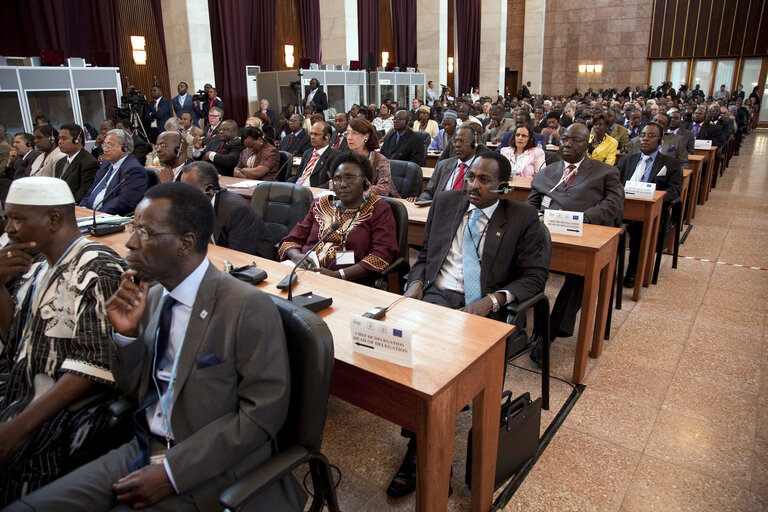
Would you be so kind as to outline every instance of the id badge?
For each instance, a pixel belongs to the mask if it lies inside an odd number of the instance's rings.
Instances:
[[[150,456],[150,465],[161,465],[165,459],[166,455],[167,449],[164,448],[153,450]]]
[[[355,259],[353,251],[340,251],[342,252],[337,252],[336,257],[336,264],[340,266],[341,265],[351,265],[355,264]]]
[[[549,208],[551,201],[551,197],[545,195],[542,200],[541,204],[543,208]]]

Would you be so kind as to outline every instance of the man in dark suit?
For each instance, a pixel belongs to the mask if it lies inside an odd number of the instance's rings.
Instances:
[[[663,200],[665,206],[671,201],[679,197],[683,176],[682,170],[678,160],[662,153],[660,141],[665,130],[663,126],[655,122],[651,122],[646,125],[638,138],[640,142],[640,153],[628,156],[622,159],[618,167],[623,186],[628,181],[637,181],[656,184],[656,189],[666,191]],[[624,280],[624,286],[630,288],[635,285],[635,277],[640,248],[642,229],[642,222],[627,221],[630,240],[630,251],[626,274]]]
[[[123,130],[116,129],[108,132],[103,145],[104,162],[94,178],[92,186],[79,203],[82,206],[110,214],[123,215],[133,212],[136,206],[141,200],[147,188],[148,181],[146,171],[132,154],[133,144],[131,137]]]
[[[15,510],[107,510],[119,506],[139,508],[150,507],[178,511],[220,509],[219,495],[247,470],[257,467],[272,456],[274,437],[285,421],[289,405],[290,372],[283,327],[277,309],[265,293],[218,270],[205,257],[214,226],[214,215],[208,197],[190,185],[173,183],[154,186],[140,204],[126,246],[129,271],[123,274],[120,288],[107,302],[106,309],[114,333],[110,342],[111,368],[118,386],[138,399],[139,409],[134,416],[134,439],[32,494],[16,505]],[[273,485],[248,505],[254,510],[302,511],[307,498],[291,476]]]
[[[320,82],[315,78],[310,79],[310,89],[306,96],[302,102],[302,107],[310,107],[314,113],[322,114],[325,118],[325,112],[328,108],[328,102],[326,93],[320,88]]]
[[[348,150],[348,143],[346,139],[346,133],[348,126],[348,114],[341,112],[336,115],[334,122],[335,128],[331,137],[330,146],[334,149],[344,152]]]
[[[312,149],[306,151],[302,157],[301,163],[297,173],[289,177],[287,181],[293,182],[303,186],[327,188],[330,175],[335,168],[337,159],[342,155],[341,151],[331,148],[329,144],[332,130],[330,123],[324,122],[313,123],[310,134]]]
[[[424,166],[426,162],[426,148],[424,144],[423,139],[410,129],[409,124],[409,116],[407,110],[400,110],[394,114],[393,123],[393,130],[385,136],[381,149],[381,154],[391,160],[410,161],[420,166]]]
[[[177,87],[178,95],[172,99],[172,105],[175,116],[181,119],[183,114],[186,113],[190,114],[192,123],[197,126],[199,120],[198,113],[193,104],[193,98],[188,92],[188,84],[182,80]]]
[[[507,316],[503,306],[512,302],[524,300],[543,291],[548,275],[550,254],[546,251],[545,234],[539,223],[535,208],[520,202],[500,198],[498,191],[509,179],[511,172],[510,162],[503,156],[492,151],[477,155],[466,175],[466,192],[455,190],[438,194],[431,206],[425,227],[423,247],[409,275],[405,296],[483,316],[502,320]],[[387,494],[394,497],[404,496],[415,490],[416,440],[411,438],[405,458],[387,490]]]
[[[473,121],[462,124],[462,128],[470,128],[474,134],[475,152],[478,154],[490,151],[490,149],[482,143],[483,131],[482,125],[478,122]],[[438,158],[438,162],[446,159],[458,157],[454,140],[450,140]]]
[[[218,132],[218,137],[210,141],[204,148],[200,148],[198,139],[195,142],[195,149],[193,153],[195,160],[209,161],[217,168],[220,174],[228,176],[232,176],[234,170],[237,165],[241,152],[245,149],[243,143],[237,135],[238,129],[237,123],[233,120],[227,120],[222,122]]]
[[[156,152],[157,157],[162,167],[158,173],[158,181],[162,183],[169,182],[176,182],[181,181],[181,173],[182,167],[186,164],[194,161],[188,157],[188,144],[186,138],[176,131],[166,131],[158,137]]]
[[[526,84],[524,84],[518,93],[518,100],[521,100],[525,98],[531,98],[530,88],[531,84],[530,80]]]
[[[207,123],[203,131],[202,140],[202,144],[206,145],[212,140],[218,137],[219,128],[223,120],[224,110],[218,107],[212,107],[207,116]]]
[[[5,170],[7,179],[13,180],[25,176],[29,176],[29,168],[35,160],[41,153],[34,148],[34,135],[22,132],[16,134],[13,138],[13,148],[9,154],[9,162]]]
[[[694,136],[698,140],[711,140],[713,146],[718,146],[718,148],[722,148],[724,141],[722,127],[715,122],[711,122],[707,117],[706,107],[702,105],[693,113],[693,122],[690,129]]]
[[[621,184],[618,171],[615,167],[586,157],[586,151],[589,139],[589,129],[584,124],[574,123],[567,128],[561,139],[560,154],[562,161],[551,164],[537,173],[532,180],[530,194],[526,201],[541,210],[547,209],[583,212],[583,219],[585,223],[615,226],[623,211],[624,199],[624,190]],[[580,308],[584,281],[583,277],[566,273],[565,281],[557,297],[551,313],[551,339],[558,337],[569,337],[573,335],[576,315]],[[536,359],[540,352],[534,351],[531,358]]]
[[[129,120],[119,120],[115,124],[115,128],[123,130],[130,135],[133,143],[133,148],[132,153],[142,166],[146,165],[146,158],[148,154],[152,152],[152,146],[139,134],[135,130]]]
[[[695,153],[695,138],[692,132],[686,129],[681,126],[682,119],[679,111],[675,109],[668,111],[668,115],[670,120],[668,132],[681,136],[685,145],[686,151],[689,155]]]
[[[458,129],[453,142],[456,156],[438,161],[431,177],[426,187],[418,197],[410,197],[406,199],[411,202],[433,200],[438,193],[447,190],[462,190],[464,186],[464,180],[466,172],[474,161],[477,153],[476,132],[469,126],[465,125]]]
[[[212,86],[206,89],[208,99],[201,102],[194,101],[193,104],[197,110],[199,118],[204,119],[208,119],[210,111],[214,108],[218,108],[221,109],[222,115],[220,121],[223,116],[224,103],[217,95],[217,90]]]
[[[171,116],[171,105],[169,100],[163,97],[162,90],[159,85],[154,85],[150,92],[152,100],[148,105],[147,113],[148,133],[150,143],[155,143],[158,135],[165,131],[165,123]]]
[[[99,168],[98,160],[89,153],[83,150],[84,136],[82,128],[75,124],[63,124],[60,129],[58,141],[58,148],[67,156],[57,162],[55,168],[55,177],[62,179],[68,184],[76,203],[80,201],[92,185],[94,177]]]
[[[99,133],[96,137],[91,153],[97,159],[102,152],[101,146],[106,137],[107,133],[111,130],[115,128],[115,122],[109,119],[106,119],[100,123],[100,129]],[[126,124],[130,124],[127,121]]]
[[[260,99],[260,112],[267,116],[271,122],[271,127],[276,127],[278,124],[278,117],[273,110],[269,108],[269,101],[266,99]]]
[[[278,149],[282,151],[287,151],[295,156],[304,155],[302,154],[311,148],[311,144],[310,137],[302,127],[303,123],[303,119],[301,115],[297,114],[290,115],[288,127],[291,133],[283,138],[280,143]]]
[[[220,188],[218,171],[213,165],[207,162],[193,162],[184,166],[181,175],[181,182],[191,185],[201,190],[210,200],[214,208],[215,224],[211,241],[217,245],[268,259],[274,259],[276,255],[271,233],[261,218],[244,198],[237,194]]]
[[[669,125],[669,116],[661,112],[654,116],[653,122],[661,126],[663,130],[663,136],[659,147],[659,151],[667,156],[676,159],[681,166],[688,167],[688,153],[686,149],[686,142],[681,135],[667,132]],[[638,136],[631,140],[627,152],[628,155],[634,155],[641,152],[642,139]]]

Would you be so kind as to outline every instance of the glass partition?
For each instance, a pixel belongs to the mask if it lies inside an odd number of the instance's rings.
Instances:
[[[713,61],[709,60],[697,60],[695,66],[693,79],[691,84],[689,84],[689,90],[693,90],[696,84],[699,84],[701,89],[707,97],[711,94],[710,86],[712,73]]]
[[[345,99],[344,95],[345,89],[344,85],[326,85],[324,88],[327,92],[329,108],[326,113],[326,119],[331,119],[335,117],[336,113],[345,111]]]
[[[398,85],[397,88],[397,98],[396,98],[399,103],[401,107],[410,108],[410,101],[412,98],[410,91],[411,87],[408,85]]]
[[[380,85],[381,103],[383,103],[386,99],[395,100],[395,90],[393,85]]]
[[[355,104],[362,105],[363,101],[364,85],[346,85],[347,105],[350,107]]]
[[[115,90],[77,90],[80,109],[83,122],[89,130],[93,128],[97,131],[100,124],[103,120],[113,118],[117,104],[117,95]]]
[[[5,91],[0,93],[0,112],[2,116],[0,119],[6,125],[8,134],[12,134],[24,132],[24,126],[20,104],[17,91]]]
[[[58,130],[62,124],[74,122],[74,115],[70,92],[68,91],[28,91],[27,95],[30,115],[33,121],[39,116],[44,116],[49,120],[50,124]]]

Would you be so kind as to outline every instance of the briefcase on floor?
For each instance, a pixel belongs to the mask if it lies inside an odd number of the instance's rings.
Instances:
[[[530,393],[526,392],[513,400],[511,391],[504,391],[502,398],[500,425],[495,480],[494,488],[497,489],[514,474],[531,458],[536,455],[538,450],[541,415],[541,397],[531,402]],[[465,483],[471,487],[472,439],[472,428],[468,435]]]

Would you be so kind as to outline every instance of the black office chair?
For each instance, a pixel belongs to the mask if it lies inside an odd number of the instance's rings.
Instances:
[[[147,189],[148,189],[158,184],[159,182],[158,172],[154,169],[150,168],[144,168],[147,175]]]
[[[680,225],[682,213],[682,202],[679,197],[663,207],[661,218],[657,244],[656,255],[652,279],[652,284],[657,284],[661,261],[661,257],[667,240],[667,236],[670,230],[674,230],[673,251],[673,259],[672,268],[676,270],[678,262],[680,239]]]
[[[283,182],[287,181],[287,179],[291,174],[293,162],[293,154],[289,152],[280,150],[279,152],[280,156],[280,166],[277,174],[274,181]]]
[[[396,228],[396,237],[398,245],[398,253],[395,258],[388,267],[381,271],[380,276],[375,282],[375,286],[380,289],[387,290],[393,293],[402,294],[402,287],[405,282],[405,277],[410,270],[409,261],[408,228],[408,213],[406,208],[402,202],[397,199],[388,197],[379,197],[390,205],[395,220]]]
[[[404,198],[418,196],[422,190],[422,184],[423,174],[420,166],[412,162],[396,160],[390,160],[391,179],[400,196]]]
[[[326,503],[330,511],[339,511],[338,504],[328,461],[320,451],[327,414],[327,408],[334,362],[334,348],[332,336],[326,324],[314,313],[277,296],[270,296],[278,308],[285,330],[291,373],[291,395],[288,415],[285,423],[276,438],[278,453],[256,469],[247,474],[222,493],[220,503],[228,510],[236,510],[244,506],[254,497],[304,463],[308,463],[314,489],[311,511],[319,512]]]
[[[304,218],[309,210],[313,197],[312,193],[308,188],[291,183],[271,182],[260,183],[255,189],[250,203],[253,208],[265,222],[271,234],[275,247],[287,235],[294,226]]]
[[[550,308],[549,301],[544,291],[541,292],[525,300],[507,305],[507,324],[519,325],[525,317],[527,310],[532,307],[534,323],[531,333],[530,342],[524,337],[516,336],[507,340],[505,355],[505,362],[524,354],[530,349],[541,351],[542,376],[542,409],[549,410],[550,347]],[[545,235],[545,249],[548,256],[547,267],[551,256],[551,236],[549,230],[544,223],[540,221],[539,225]]]
[[[545,165],[547,166],[551,164],[556,162],[561,161],[561,158],[557,152],[549,151],[545,150]]]
[[[429,133],[428,133],[424,131],[415,131],[416,134],[422,137],[423,142],[425,146],[425,150],[427,150],[431,143],[432,139]]]

